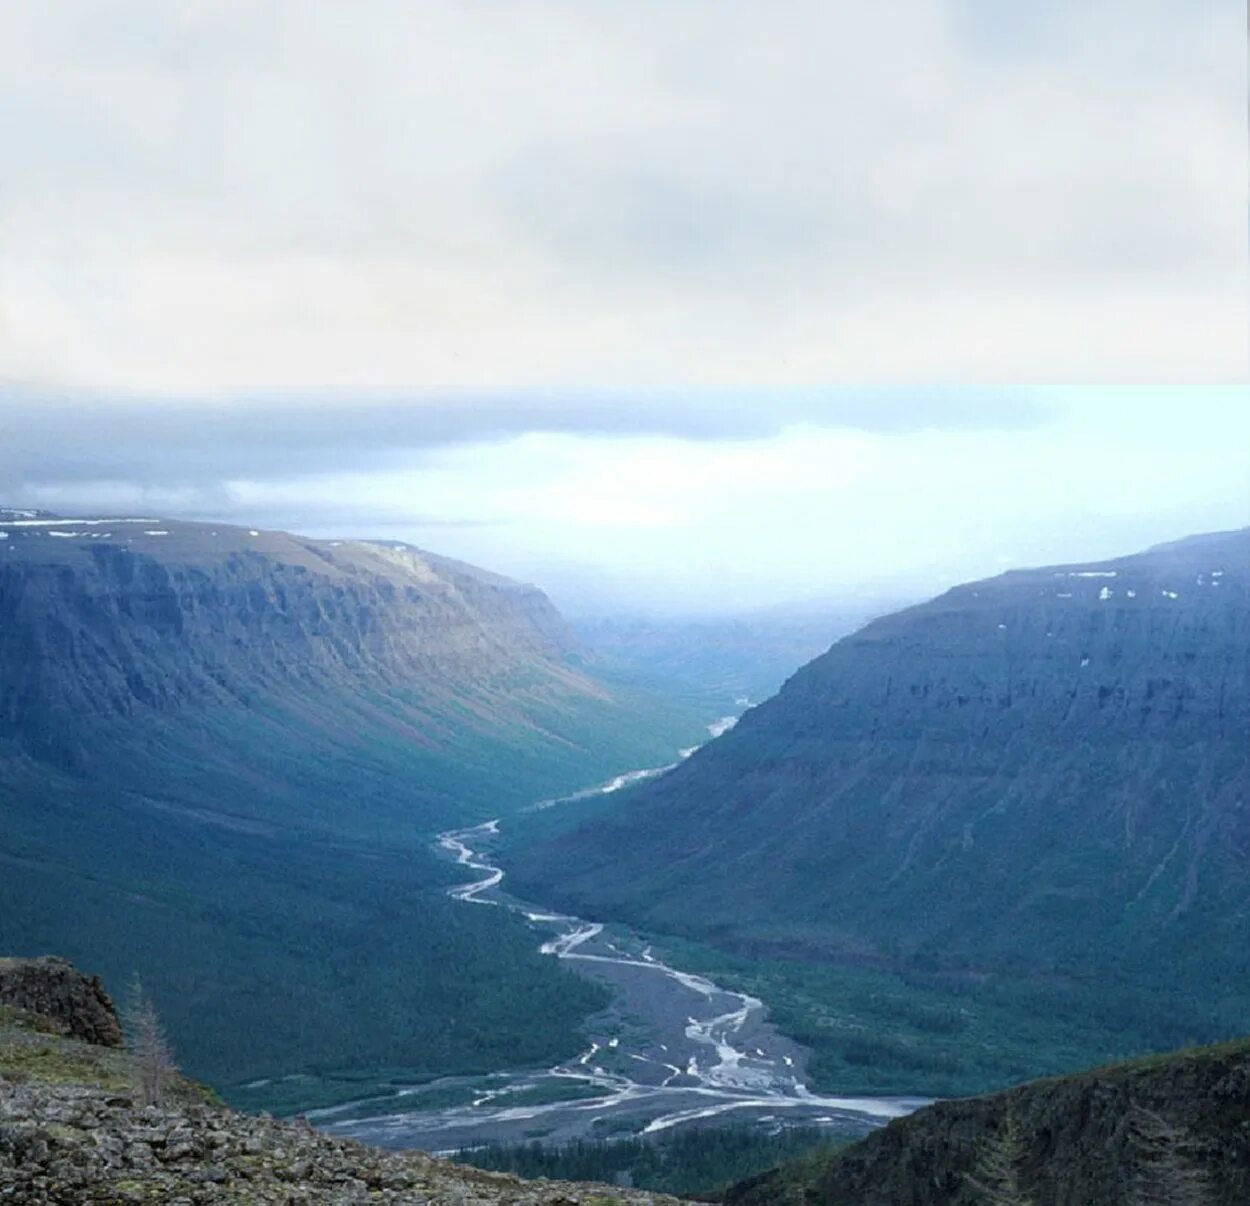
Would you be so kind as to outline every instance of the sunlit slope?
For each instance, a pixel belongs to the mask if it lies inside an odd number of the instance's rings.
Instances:
[[[355,763],[364,772],[411,775],[359,820],[372,829],[381,814],[425,823],[457,819],[476,808],[495,809],[672,752],[673,716],[655,715],[589,673],[558,613],[538,589],[404,546],[309,540],[281,533],[154,520],[0,522],[0,740],[40,762],[83,774],[113,751],[161,754],[160,788],[174,797],[213,788],[216,809],[271,820],[290,804],[301,824],[333,811],[333,824],[353,824],[354,798],[311,800],[308,794]],[[130,777],[124,758],[107,772],[110,783],[152,789],[152,766]],[[211,779],[221,769],[235,785],[227,799]],[[357,786],[367,796],[374,784],[366,776]]]
[[[1250,530],[1201,536],[1111,561],[1013,571],[873,622],[806,666],[777,695],[674,771],[625,797],[591,824],[512,855],[513,880],[593,915],[630,917],[657,929],[699,935],[740,951],[916,969],[1122,972],[1138,980],[1203,982],[1205,993],[1238,992],[1250,914],[1250,669]]]

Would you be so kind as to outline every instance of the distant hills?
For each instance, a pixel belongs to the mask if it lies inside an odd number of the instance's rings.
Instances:
[[[1250,894],[1250,530],[1204,535],[1107,561],[1012,571],[874,621],[802,668],[774,698],[747,712],[737,727],[658,780],[619,796],[586,822],[511,853],[511,882],[585,915],[626,919],[655,931],[687,935],[739,956],[943,976],[953,983],[1012,977],[1050,987],[1097,981],[1111,1032],[1125,1019],[1118,984],[1184,994],[1184,1007],[1159,1009],[1186,1036],[1250,1027],[1245,955]]]
[[[426,1072],[550,1057],[570,1044],[577,1020],[600,1001],[600,990],[540,959],[520,925],[445,901],[441,890],[455,875],[427,849],[435,829],[487,818],[637,766],[663,763],[701,734],[708,715],[602,678],[552,605],[538,589],[401,544],[307,539],[291,534],[146,516],[64,517],[9,508],[0,516],[0,948],[34,956],[51,950],[91,962],[116,984],[139,972],[168,1018],[187,1067],[215,1082],[384,1063]]]
[[[778,610],[722,617],[678,618],[610,617],[574,621],[574,630],[585,646],[596,653],[605,664],[665,692],[688,692],[713,698],[726,712],[769,698],[801,666],[824,651],[836,640],[888,608],[841,604],[816,613],[797,613]]]

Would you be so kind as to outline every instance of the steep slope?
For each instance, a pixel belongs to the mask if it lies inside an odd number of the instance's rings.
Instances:
[[[502,786],[491,766],[505,755],[512,764],[503,786],[518,801],[556,781],[579,784],[600,772],[669,748],[663,732],[648,732],[643,721],[621,729],[622,702],[580,667],[573,638],[545,596],[536,589],[405,546],[308,540],[280,533],[149,519],[63,521],[35,518],[0,521],[0,737],[47,763],[72,771],[84,769],[87,728],[125,745],[130,731],[174,721],[185,739],[187,715],[203,717],[210,741],[243,715],[281,745],[288,736],[302,742],[310,732],[349,755],[361,747],[360,730],[426,760],[426,772],[419,786],[437,818],[461,816],[466,800],[483,800]],[[597,744],[614,731],[618,748],[601,751]]]
[[[1201,985],[1209,1003],[1224,994],[1245,1012],[1244,941],[1250,908],[1245,862],[1250,846],[1250,530],[1198,537],[1108,562],[1013,571],[873,622],[798,672],[777,695],[671,773],[616,800],[606,816],[514,855],[508,869],[518,883],[586,914],[628,918],[662,931],[701,936],[738,951],[904,969],[1120,976],[1137,983]]]
[[[993,1096],[938,1103],[896,1121],[840,1152],[783,1167],[732,1188],[723,1199],[732,1206],[897,1206],[977,1206],[982,1203],[1032,1203],[1036,1206],[1134,1206],[1153,1202],[1201,1206],[1250,1201],[1250,1041],[1239,1041],[1027,1084]]]
[[[548,966],[510,919],[472,917],[441,896],[451,873],[427,850],[435,829],[480,820],[636,765],[666,761],[706,720],[600,680],[541,591],[402,545],[310,540],[282,533],[136,517],[73,519],[9,511],[0,524],[0,943],[30,955],[53,949],[97,963],[117,983],[138,970],[164,1009],[189,1067],[217,1081],[371,1062],[428,1072],[484,1061],[549,1058],[569,1042],[576,1019],[600,1000],[596,990]],[[546,1013],[553,1024],[542,1032],[531,1019]]]

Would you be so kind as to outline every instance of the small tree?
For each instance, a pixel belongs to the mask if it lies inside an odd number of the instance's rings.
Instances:
[[[125,1015],[128,1048],[140,1098],[144,1105],[157,1105],[163,1101],[169,1080],[177,1071],[173,1053],[154,1005],[143,989],[137,973],[132,983]]]
[[[977,1145],[977,1160],[972,1172],[965,1174],[965,1179],[980,1201],[996,1206],[1032,1206],[1032,1200],[1025,1192],[1021,1182],[1021,1167],[1028,1151],[1014,1109],[1008,1105],[1000,1126]]]

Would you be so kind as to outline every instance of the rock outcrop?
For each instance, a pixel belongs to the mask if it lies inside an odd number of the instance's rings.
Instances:
[[[1039,1206],[1134,1206],[1146,1203],[1212,1206],[1250,1202],[1250,1040],[1029,1083],[995,1095],[939,1103],[896,1121],[831,1157],[781,1168],[738,1185],[724,1199],[731,1206],[976,1206],[985,1203]]]
[[[0,958],[0,1003],[37,1014],[53,1024],[60,1034],[88,1043],[109,1047],[121,1047],[122,1033],[113,1001],[103,988],[98,976],[86,977],[66,960],[48,956],[34,959]]]

